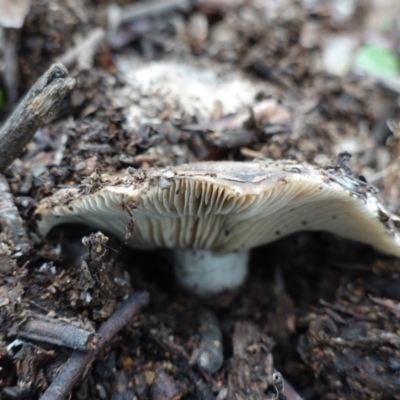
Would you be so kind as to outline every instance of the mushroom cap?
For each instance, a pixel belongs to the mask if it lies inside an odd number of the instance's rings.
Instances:
[[[265,244],[298,231],[327,231],[345,238],[368,244],[385,253],[400,256],[399,217],[389,213],[379,201],[373,188],[339,170],[328,170],[312,165],[285,160],[259,160],[250,162],[203,162],[162,169],[138,170],[133,174],[127,174],[108,178],[96,187],[62,189],[42,202],[37,209],[39,230],[45,235],[55,225],[68,222],[83,223],[114,234],[121,239],[125,237],[129,221],[134,221],[132,234],[127,243],[133,247],[146,249],[159,248],[171,248],[209,250],[218,254],[247,249]]]

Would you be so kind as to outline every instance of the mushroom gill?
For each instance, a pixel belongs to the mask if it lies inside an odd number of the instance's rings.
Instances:
[[[248,250],[298,231],[325,231],[369,245],[384,253],[400,256],[399,218],[385,210],[371,187],[339,170],[329,170],[303,163],[297,163],[286,160],[274,161],[259,160],[250,162],[207,162],[183,165],[166,169],[152,169],[139,171],[135,174],[114,177],[87,195],[77,188],[63,189],[41,202],[36,212],[40,216],[38,224],[41,233],[46,234],[55,225],[68,222],[80,222],[111,233],[122,239],[125,235],[128,222],[134,219],[134,228],[128,244],[133,247],[145,249],[164,248],[173,249],[177,276],[183,285],[201,295],[207,295],[236,287],[246,278]]]

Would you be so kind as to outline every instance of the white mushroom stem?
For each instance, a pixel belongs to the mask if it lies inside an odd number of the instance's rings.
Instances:
[[[233,252],[222,255],[215,255],[212,251],[202,250],[187,250],[178,249],[173,250],[174,260],[174,267],[176,276],[181,285],[188,291],[204,297],[220,293],[226,290],[233,290],[240,286],[244,281],[247,275],[248,268],[249,252],[248,250]]]

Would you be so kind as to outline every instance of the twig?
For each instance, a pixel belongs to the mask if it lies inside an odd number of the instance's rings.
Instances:
[[[83,351],[96,349],[96,340],[93,340],[94,336],[94,333],[85,330],[55,319],[47,318],[41,318],[43,319],[30,320],[20,326],[17,337],[31,340],[44,342],[71,348]]]
[[[79,380],[89,369],[99,351],[125,326],[129,323],[130,319],[143,307],[147,305],[149,297],[146,292],[136,292],[127,299],[101,327],[96,335],[98,341],[97,350],[92,352],[85,352],[75,351],[43,395],[41,396],[40,400],[60,400],[64,399]]]
[[[18,50],[20,33],[20,29],[8,28],[3,28],[3,41],[4,79],[4,83],[6,94],[7,101],[9,104],[13,104],[17,101],[18,93]]]
[[[14,201],[12,194],[11,194],[9,185],[5,177],[0,174],[0,228],[1,226],[0,235],[0,241],[11,245],[13,252],[19,252],[21,255],[25,253],[29,250],[30,246],[27,234],[25,230],[24,225]],[[0,157],[0,163],[1,161],[1,155]]]
[[[165,0],[161,1],[157,0],[152,0],[144,2],[132,4],[132,5],[124,7],[120,7],[114,4],[109,8],[109,24],[111,29],[116,29],[121,25],[130,22],[135,19],[151,16],[159,15],[171,10],[179,8],[180,9],[188,9],[192,4],[192,0]]]
[[[53,164],[58,166],[62,164],[61,163],[63,159],[66,148],[66,147],[68,140],[68,134],[64,133],[60,135],[60,138],[58,147],[55,152],[53,158]]]
[[[75,82],[73,78],[67,77],[68,71],[62,64],[53,64],[42,77],[40,77],[21,102],[0,130],[0,171],[5,169],[13,160],[21,154],[24,148],[31,139],[37,130],[45,121],[50,116],[56,111],[66,94],[70,92],[74,86]]]
[[[94,56],[98,48],[105,38],[106,33],[104,29],[100,28],[96,28],[90,32],[86,38],[80,42],[75,46],[58,58],[58,61],[65,65],[69,69],[76,61],[79,65],[79,70],[88,70],[92,67],[93,63]]]
[[[189,354],[186,351],[182,346],[178,344],[173,342],[167,338],[153,336],[154,338],[157,342],[159,344],[165,349],[176,354],[180,357],[189,362],[190,358]]]

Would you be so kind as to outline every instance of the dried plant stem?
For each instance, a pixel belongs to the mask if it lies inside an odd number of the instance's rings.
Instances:
[[[28,321],[20,326],[18,334],[18,338],[28,339],[32,341],[39,341],[56,345],[68,347],[81,351],[92,350],[95,348],[96,344],[93,333],[56,319],[43,317]]]
[[[192,4],[192,0],[166,0],[162,1],[154,0],[133,4],[125,7],[120,7],[113,4],[109,12],[109,16],[112,27],[117,27],[123,24],[128,23],[135,19],[162,14],[175,9],[186,9],[190,8]]]
[[[105,30],[101,28],[96,28],[86,36],[84,40],[80,41],[77,45],[70,49],[59,58],[59,61],[67,67],[70,68],[76,61],[79,66],[79,70],[88,70],[92,67],[93,63],[94,57],[100,45],[104,42],[106,34]]]
[[[40,77],[14,111],[0,130],[0,171],[5,169],[13,160],[21,154],[24,148],[31,139],[37,130],[58,108],[65,95],[71,91],[74,86],[75,82],[74,78],[67,77],[68,71],[63,65],[58,63],[51,66],[42,77]]]
[[[99,351],[125,326],[126,326],[134,315],[143,307],[147,305],[149,297],[146,292],[136,292],[127,299],[101,327],[96,335],[98,339],[97,350],[92,352],[88,352],[74,351],[66,363],[63,368],[50,385],[39,400],[60,400],[64,399],[75,385],[89,369]]]

